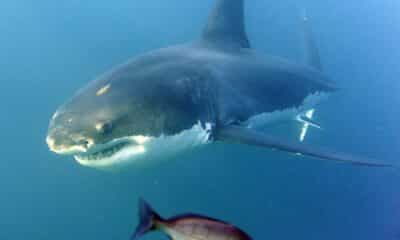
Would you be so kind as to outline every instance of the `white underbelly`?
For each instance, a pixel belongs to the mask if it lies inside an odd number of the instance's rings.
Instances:
[[[277,111],[263,113],[253,116],[243,123],[245,127],[254,128],[261,128],[266,126],[270,124],[289,121],[296,120],[299,115],[304,113],[310,110],[315,108],[319,103],[329,97],[329,94],[321,92],[308,96],[299,107],[295,107],[281,110],[275,110]]]

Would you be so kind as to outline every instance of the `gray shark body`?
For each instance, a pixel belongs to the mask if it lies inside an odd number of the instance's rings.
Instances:
[[[252,49],[245,32],[243,14],[243,0],[219,0],[200,39],[190,43],[157,50],[130,60],[99,77],[77,93],[73,98],[59,108],[51,120],[47,142],[51,150],[57,153],[74,155],[78,162],[87,166],[101,168],[124,167],[131,163],[148,162],[177,154],[189,148],[214,141],[235,142],[254,145],[307,155],[314,157],[360,164],[381,166],[345,154],[308,147],[301,144],[279,140],[258,131],[257,126],[268,124],[279,115],[285,119],[302,120],[307,126],[312,124],[308,116],[298,117],[314,107],[320,98],[337,90],[334,84],[322,73],[318,53],[312,41],[309,29],[305,29],[306,45],[310,66],[297,64],[280,58],[261,54]]]

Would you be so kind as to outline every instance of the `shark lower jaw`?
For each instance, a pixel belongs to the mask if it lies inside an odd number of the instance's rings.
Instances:
[[[91,154],[80,154],[73,156],[77,159],[79,159],[79,161],[99,161],[103,160],[107,158],[111,158],[115,155],[122,151],[126,148],[131,147],[132,144],[128,143],[120,143],[115,145],[104,149],[93,153]]]
[[[80,164],[84,166],[92,167],[97,168],[108,168],[119,164],[123,164],[124,162],[144,154],[146,153],[146,148],[145,144],[155,138],[152,137],[138,136],[132,136],[130,137],[125,137],[120,139],[116,139],[108,143],[101,146],[95,146],[96,151],[91,151],[91,153],[87,153],[79,154],[74,155],[75,160]]]
[[[131,166],[143,166],[175,156],[192,148],[209,143],[211,132],[211,125],[207,123],[206,127],[199,123],[188,129],[174,135],[168,136],[153,137],[141,136],[132,136],[114,140],[102,146],[93,147],[98,150],[87,153],[74,155],[75,160],[80,164],[87,167],[95,168],[101,170],[116,170],[118,171]]]

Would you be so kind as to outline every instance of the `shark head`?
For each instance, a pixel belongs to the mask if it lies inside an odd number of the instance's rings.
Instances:
[[[50,150],[58,154],[71,155],[81,164],[86,166],[103,169],[112,168],[120,168],[133,163],[142,163],[156,159],[166,158],[192,147],[208,142],[212,121],[212,117],[208,102],[210,97],[206,95],[206,81],[200,73],[191,71],[189,67],[185,67],[172,61],[154,64],[154,55],[149,55],[129,62],[111,71],[96,79],[80,90],[68,101],[59,107],[51,119],[46,140]]]

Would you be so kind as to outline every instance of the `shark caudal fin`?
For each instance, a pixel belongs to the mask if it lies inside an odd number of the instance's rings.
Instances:
[[[133,235],[132,233],[131,240],[136,240],[148,232],[152,231],[157,229],[157,223],[158,223],[163,220],[162,219],[151,207],[147,202],[140,198],[138,208],[139,206],[139,223]]]
[[[250,48],[250,44],[246,33],[244,19],[244,0],[217,0],[216,6],[210,16],[207,24],[203,32],[202,36],[202,40],[205,44],[218,47]]]
[[[314,38],[310,24],[309,19],[305,10],[302,10],[301,15],[301,21],[302,33],[303,37],[305,58],[308,65],[314,68],[319,71],[323,70],[322,64],[319,51]],[[308,131],[310,127],[314,127],[321,128],[313,125],[313,118],[317,109],[311,109],[300,115],[299,115],[298,119],[302,124],[301,133],[300,131],[299,141],[302,142],[304,141],[307,135]]]
[[[328,160],[370,167],[395,167],[388,164],[380,163],[364,158],[360,158],[349,154],[337,152],[325,149],[313,147],[297,143],[293,143],[279,139],[273,136],[262,133],[259,133],[251,129],[237,126],[227,126],[216,130],[215,136],[216,140],[228,142],[239,143],[273,149],[281,151],[293,153],[301,156],[302,155],[308,156],[323,160]]]

